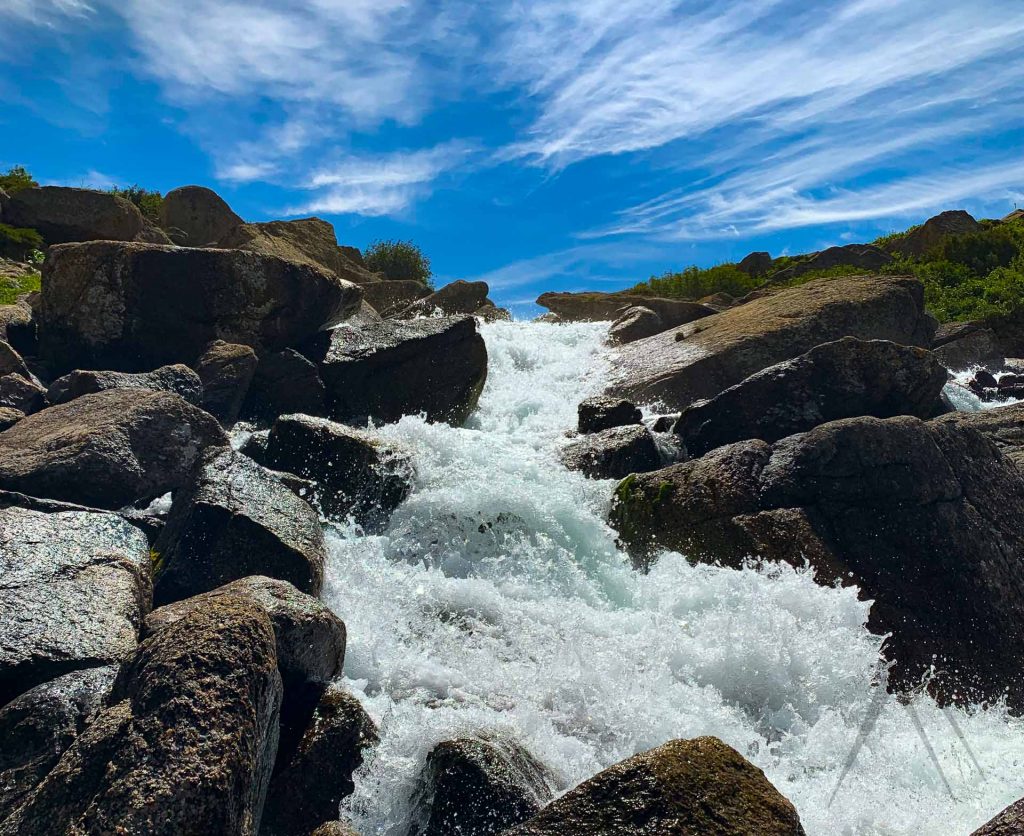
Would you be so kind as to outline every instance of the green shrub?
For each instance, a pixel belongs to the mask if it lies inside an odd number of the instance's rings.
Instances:
[[[0,175],[0,188],[8,194],[12,194],[26,188],[35,187],[39,185],[24,167],[20,166],[14,166],[5,173]]]
[[[20,295],[31,292],[41,290],[41,275],[37,272],[30,272],[14,278],[0,278],[0,305],[14,304]]]
[[[153,223],[157,223],[164,198],[160,192],[147,190],[136,184],[125,188],[113,187],[109,191],[115,195],[126,199],[136,205],[144,216]]]
[[[45,244],[40,234],[34,229],[12,227],[6,224],[0,223],[0,256],[20,261],[30,260],[36,252],[41,251]]]
[[[753,278],[739,269],[732,262],[708,268],[688,267],[679,272],[669,272],[639,284],[631,289],[635,294],[695,300],[720,292],[724,292],[736,297],[742,296],[761,285],[763,281]]]
[[[366,266],[372,272],[382,273],[388,280],[414,280],[430,287],[432,274],[429,260],[423,253],[419,247],[410,241],[390,240],[379,240],[372,243],[363,254]]]

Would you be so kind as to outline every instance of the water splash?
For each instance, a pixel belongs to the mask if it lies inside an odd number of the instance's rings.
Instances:
[[[976,365],[967,369],[951,373],[953,378],[945,385],[943,391],[950,403],[956,411],[971,412],[993,409],[1019,403],[1022,399],[1008,398],[985,401],[969,388],[968,384],[983,367]],[[993,372],[997,380],[1003,377],[1006,372]]]
[[[346,810],[362,834],[404,834],[416,778],[428,750],[439,741],[492,728],[514,735],[554,771],[563,790],[630,755],[673,738],[715,734],[749,757],[798,808],[808,834],[966,834],[1024,793],[1024,725],[998,708],[956,712],[956,723],[977,757],[979,770],[941,709],[925,696],[914,700],[915,715],[933,746],[943,774],[938,773],[905,709],[892,699],[881,704],[873,729],[830,806],[831,796],[877,692],[872,685],[881,639],[863,629],[869,606],[851,589],[820,588],[808,573],[785,566],[732,570],[690,565],[678,554],[666,554],[647,576],[633,572],[604,521],[614,482],[585,479],[560,467],[555,452],[575,423],[577,402],[600,389],[605,370],[604,326],[498,323],[482,326],[490,357],[489,377],[479,410],[467,428],[431,425],[410,416],[380,431],[412,451],[417,465],[417,485],[382,536],[366,537],[342,526],[329,531],[330,556],[325,597],[350,629],[345,681],[380,724],[382,741],[360,771]]]

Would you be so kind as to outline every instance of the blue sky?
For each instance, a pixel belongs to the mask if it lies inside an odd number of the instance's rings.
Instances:
[[[496,300],[522,309],[543,289],[618,289],[668,269],[737,259],[754,248],[781,254],[877,237],[947,208],[965,208],[979,216],[1001,216],[1024,201],[1024,0],[838,0],[816,3],[770,0],[278,0],[3,0],[0,4],[0,167],[23,163],[43,182],[103,187],[136,183],[163,191],[192,182],[214,187],[249,221],[317,214],[334,222],[340,242],[363,247],[375,238],[412,238],[430,254],[438,279],[484,278]]]

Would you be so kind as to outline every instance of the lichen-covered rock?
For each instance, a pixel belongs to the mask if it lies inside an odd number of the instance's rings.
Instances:
[[[207,447],[227,445],[227,438],[214,418],[173,393],[122,389],[87,395],[24,418],[0,436],[0,488],[96,507],[114,509],[146,499],[152,499],[186,484],[196,461]]]
[[[46,398],[46,390],[34,380],[17,373],[12,373],[0,377],[0,408],[7,408],[16,410],[24,414],[30,414],[36,412],[45,406]]]
[[[632,403],[626,399],[601,396],[596,396],[583,401],[578,405],[578,429],[580,433],[590,433],[597,432],[615,427],[636,424],[640,424],[642,420],[642,412]]]
[[[320,374],[326,388],[330,418],[343,421],[371,418],[379,422],[395,421],[404,415],[425,414],[428,420],[462,424],[475,407],[487,377],[487,354],[485,344],[472,317],[426,318],[411,321],[385,321],[356,328],[343,324],[308,349],[307,355],[319,360]]]
[[[155,548],[159,559],[154,597],[159,606],[210,590],[249,575],[264,575],[290,582],[303,593],[319,595],[326,556],[323,533],[316,512],[278,479],[246,456],[227,449],[212,450],[197,467],[190,482],[176,493],[168,520]]]
[[[47,836],[54,833],[121,833],[172,836],[179,834],[222,834],[226,836],[256,835],[277,747],[281,689],[271,622],[258,606],[231,596],[207,602],[149,636],[140,646],[117,688],[120,701],[101,712],[60,758],[56,766],[0,828],[2,836]]]
[[[507,832],[507,836],[654,836],[803,836],[804,832],[794,806],[777,791],[760,770],[744,759],[739,753],[713,736],[687,740],[675,740],[610,767],[547,806],[538,816]]]
[[[1006,696],[1012,707],[1024,706],[1024,542],[1024,473],[989,440],[968,425],[945,419],[924,422],[908,416],[888,419],[856,418],[828,423],[770,445],[757,439],[728,445],[695,460],[627,479],[617,489],[611,522],[639,566],[664,550],[678,551],[690,559],[739,567],[749,556],[812,566],[820,583],[856,584],[865,598],[873,600],[868,627],[878,634],[891,634],[884,650],[895,663],[889,680],[894,688],[915,687],[926,672],[938,671],[928,685],[939,699],[974,702]]]
[[[212,190],[201,186],[190,185],[173,189],[165,195],[160,208],[160,226],[169,232],[175,244],[193,247],[204,247],[213,245],[243,222],[223,199]]]
[[[264,811],[262,832],[268,836],[295,836],[307,834],[338,816],[340,802],[354,791],[353,774],[363,762],[363,752],[379,740],[376,727],[357,699],[336,684],[307,689],[306,706],[293,706],[286,721],[282,720],[281,744]]]
[[[297,474],[311,480],[315,486],[317,498],[325,515],[337,519],[351,517],[367,530],[378,530],[384,527],[394,510],[410,493],[413,468],[408,453],[367,432],[354,429],[325,419],[294,414],[280,416],[270,431],[264,461],[268,467]]]
[[[214,339],[249,345],[259,352],[280,350],[307,339],[358,310],[362,294],[358,287],[321,268],[257,253],[234,250],[200,249],[104,241],[50,248],[43,269],[42,297],[39,312],[41,356],[51,363],[55,374],[82,367],[145,372],[163,364],[192,363]]]
[[[80,668],[124,662],[136,649],[138,631],[151,603],[150,559],[147,540],[140,531],[114,514],[82,512],[45,513],[11,506],[0,510],[0,706],[34,686]]]
[[[0,823],[21,803],[56,763],[60,756],[107,703],[117,671],[115,665],[73,671],[36,686],[0,708],[0,737],[5,743],[0,749]]]
[[[203,388],[200,377],[184,363],[162,367],[149,372],[135,374],[111,371],[75,370],[52,382],[47,391],[47,398],[51,404],[65,403],[85,395],[115,389],[143,389],[176,393],[192,405],[201,406],[203,399]]]
[[[230,427],[237,421],[258,363],[257,356],[251,347],[217,340],[210,344],[196,362],[195,368],[203,387],[203,408],[219,420],[223,427]]]
[[[446,836],[451,833],[469,836],[495,836],[535,816],[553,796],[554,780],[542,764],[513,739],[499,736],[488,736],[480,738],[463,738],[439,743],[428,754],[413,802],[413,823],[408,836]]]
[[[929,351],[881,340],[863,341],[850,337],[820,345],[799,357],[768,367],[720,393],[709,401],[699,402],[684,410],[674,428],[691,456],[699,456],[716,447],[743,439],[756,438],[771,442],[833,420],[856,416],[892,417],[904,414],[926,419],[936,414],[948,372]]]
[[[837,281],[825,279],[782,290],[660,334],[628,344],[617,351],[611,393],[642,403],[663,402],[668,409],[682,409],[701,398],[710,398],[768,366],[799,356],[821,343],[851,336],[863,340],[883,339],[904,345],[930,346],[936,322],[925,313],[922,284],[907,277],[856,276]]]
[[[132,241],[145,230],[145,222],[137,206],[123,198],[104,191],[56,186],[21,189],[6,199],[4,207],[4,223],[12,226],[36,229],[48,245],[99,240],[110,241]]]
[[[642,424],[615,427],[579,437],[564,446],[559,452],[560,459],[568,469],[580,471],[590,478],[601,479],[622,478],[632,473],[643,473],[662,467],[662,458],[653,435]]]

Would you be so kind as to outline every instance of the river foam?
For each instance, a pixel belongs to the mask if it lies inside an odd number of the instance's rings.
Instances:
[[[330,556],[324,597],[349,626],[345,681],[380,725],[381,741],[356,776],[356,791],[343,808],[361,834],[405,834],[417,774],[430,747],[442,740],[493,729],[512,734],[553,770],[563,790],[624,758],[673,738],[716,734],[754,762],[797,807],[808,834],[966,834],[1024,793],[1024,724],[998,708],[942,711],[926,696],[905,707],[873,688],[881,639],[862,627],[870,607],[850,589],[819,588],[807,572],[779,566],[739,571],[690,565],[679,554],[666,554],[647,576],[632,571],[604,520],[614,482],[585,479],[559,465],[555,452],[575,423],[578,401],[599,390],[607,368],[602,324],[493,323],[482,327],[489,351],[489,378],[478,410],[465,429],[431,424],[410,416],[379,431],[412,451],[417,469],[415,488],[382,536],[363,536],[351,526],[332,526],[328,533]],[[860,732],[878,715],[837,791]]]

